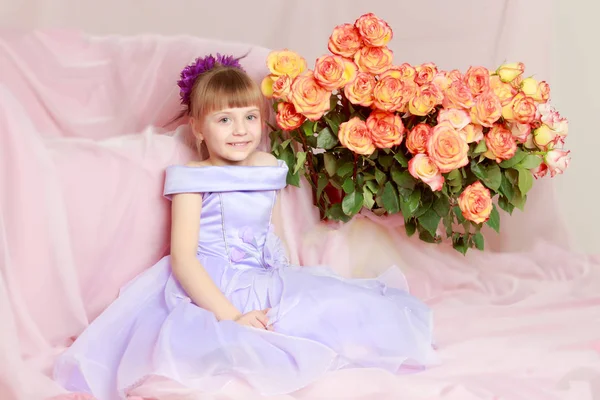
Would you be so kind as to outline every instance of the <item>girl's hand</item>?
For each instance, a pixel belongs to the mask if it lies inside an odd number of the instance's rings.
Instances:
[[[242,325],[249,326],[260,329],[267,330],[272,330],[272,326],[269,325],[269,321],[266,315],[269,309],[259,310],[251,311],[238,317],[234,321]]]

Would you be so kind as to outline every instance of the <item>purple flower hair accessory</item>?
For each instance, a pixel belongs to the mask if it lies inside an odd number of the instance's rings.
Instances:
[[[232,56],[222,55],[218,53],[215,58],[211,53],[205,57],[199,57],[191,64],[185,67],[181,73],[181,78],[177,83],[180,88],[181,103],[189,107],[190,101],[190,95],[195,81],[198,76],[212,69],[218,65],[226,67],[230,67],[237,68],[244,71],[239,61],[240,58],[235,58]]]

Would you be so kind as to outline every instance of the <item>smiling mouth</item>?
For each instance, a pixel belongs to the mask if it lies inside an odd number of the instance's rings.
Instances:
[[[233,147],[244,147],[251,143],[248,141],[244,142],[230,143],[227,144]]]

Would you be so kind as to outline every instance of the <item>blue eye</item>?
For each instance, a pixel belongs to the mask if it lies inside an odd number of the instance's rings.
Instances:
[[[224,123],[228,122],[229,118],[227,117],[223,117],[225,118],[221,118],[219,121],[219,122]]]
[[[259,118],[255,115],[250,115],[249,114],[248,119],[253,120]]]

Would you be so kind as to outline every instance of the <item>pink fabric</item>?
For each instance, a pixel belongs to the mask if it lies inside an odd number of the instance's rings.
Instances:
[[[179,112],[176,78],[181,67],[199,55],[217,51],[244,54],[251,46],[181,37],[89,38],[70,32],[55,31],[28,35],[4,34],[0,40],[0,321],[0,398],[23,400],[50,398],[85,399],[84,395],[66,394],[50,378],[53,359],[117,296],[120,287],[168,252],[168,204],[161,196],[164,167],[190,159],[190,150],[181,143],[185,126],[160,128]],[[526,219],[516,212],[502,236],[487,233],[492,251],[461,256],[446,246],[429,246],[404,235],[400,218],[380,219],[364,214],[347,225],[319,224],[306,185],[301,189],[289,188],[283,192],[284,235],[294,262],[330,264],[345,276],[375,276],[394,263],[406,273],[411,291],[434,307],[441,366],[421,373],[395,377],[377,370],[339,371],[303,390],[277,399],[313,399],[317,398],[376,399],[591,399],[600,378],[600,256],[577,255],[564,246],[563,226],[544,216],[553,214],[552,204],[528,210]],[[129,399],[182,399],[190,393],[158,378],[141,383]],[[241,381],[218,396],[206,395],[202,399],[257,399]],[[267,49],[254,47],[245,63],[257,79],[262,75]],[[517,231],[529,240],[526,246],[507,246],[507,237]],[[531,195],[535,204],[544,204],[540,189]]]

